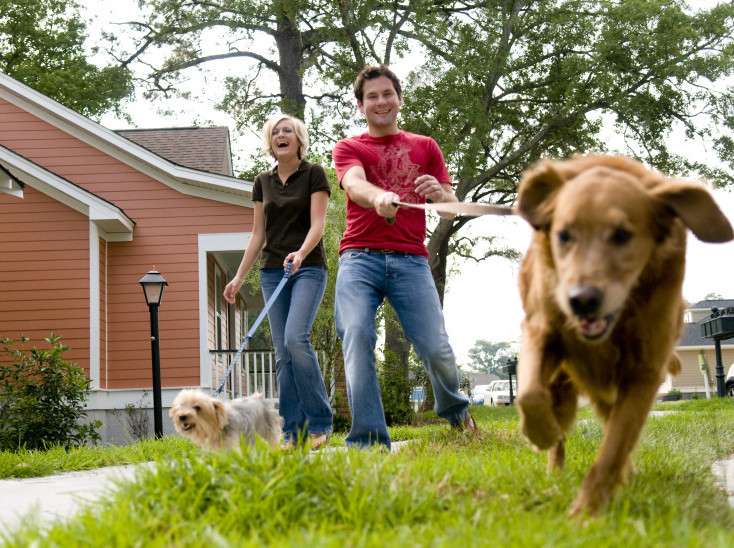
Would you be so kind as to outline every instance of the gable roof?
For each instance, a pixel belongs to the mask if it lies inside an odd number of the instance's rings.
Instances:
[[[703,300],[696,303],[689,307],[689,310],[709,310],[714,307],[721,309],[730,307],[734,307],[734,299],[719,299],[717,300]]]
[[[0,71],[0,97],[51,125],[130,166],[181,193],[240,206],[253,206],[251,195],[253,183],[245,180],[179,165],[159,155],[38,92],[5,74]]]
[[[233,176],[229,131],[227,127],[217,126],[213,127],[196,127],[116,130],[116,133],[161,156],[180,166],[229,176]]]
[[[34,188],[55,199],[69,207],[85,215],[96,224],[106,241],[130,241],[135,223],[120,208],[73,183],[61,177],[28,159],[0,145],[0,166],[13,166],[11,173],[19,181],[24,180]]]

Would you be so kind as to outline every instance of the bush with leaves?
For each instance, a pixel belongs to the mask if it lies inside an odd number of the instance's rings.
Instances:
[[[89,380],[81,368],[63,359],[62,353],[69,349],[60,343],[60,337],[52,334],[45,340],[52,346],[46,350],[35,347],[29,350],[15,347],[16,341],[6,338],[2,340],[3,354],[0,358],[0,450],[37,449],[57,445],[67,447],[82,445],[87,442],[95,443],[101,439],[97,431],[102,421],[81,422],[85,415],[84,406],[89,394]],[[21,334],[21,344],[30,340]]]

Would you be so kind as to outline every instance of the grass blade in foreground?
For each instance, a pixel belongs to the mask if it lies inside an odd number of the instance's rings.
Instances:
[[[575,433],[569,438],[566,471],[550,477],[545,472],[545,456],[532,452],[517,430],[516,410],[478,407],[471,410],[486,435],[479,441],[437,426],[395,431],[396,437],[410,436],[419,440],[400,454],[385,455],[374,452],[340,451],[319,454],[270,452],[262,449],[241,456],[231,453],[203,453],[192,446],[177,457],[161,461],[156,472],[141,470],[137,482],[122,486],[115,496],[90,507],[73,520],[42,531],[30,525],[7,540],[9,546],[310,546],[458,546],[462,545],[547,546],[734,546],[734,513],[709,472],[712,461],[734,453],[734,400],[700,400],[676,406],[677,415],[650,418],[634,457],[638,473],[614,499],[606,513],[585,523],[567,520],[567,512],[583,476],[594,457],[602,436],[602,428],[585,409]]]

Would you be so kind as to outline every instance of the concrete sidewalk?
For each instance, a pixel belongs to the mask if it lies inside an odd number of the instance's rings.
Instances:
[[[37,478],[14,480],[0,480],[0,532],[11,532],[17,528],[25,517],[38,518],[39,522],[46,525],[55,520],[67,518],[73,516],[81,506],[109,494],[115,488],[115,481],[129,480],[133,478],[138,467],[144,464],[108,467],[85,471],[72,472]]]
[[[79,472],[73,472],[38,478],[18,480],[0,480],[0,532],[11,532],[17,529],[25,516],[38,517],[40,524],[49,525],[52,521],[72,517],[81,506],[109,494],[115,488],[115,482],[133,479],[138,466],[152,466],[153,462],[148,464],[111,467]],[[729,459],[715,462],[712,466],[712,472],[716,477],[719,484],[727,492],[730,505],[734,508],[734,455]]]
[[[734,508],[734,455],[728,459],[714,462],[711,469],[713,474],[717,478],[717,482],[726,492],[728,496],[729,505]]]

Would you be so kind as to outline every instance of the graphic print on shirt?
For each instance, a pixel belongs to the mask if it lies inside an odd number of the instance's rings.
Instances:
[[[407,203],[422,203],[422,199],[414,192],[414,181],[419,175],[419,165],[412,163],[409,154],[411,147],[401,140],[398,143],[380,147],[378,154],[380,159],[368,175],[368,179],[377,186],[400,196],[400,200]]]

